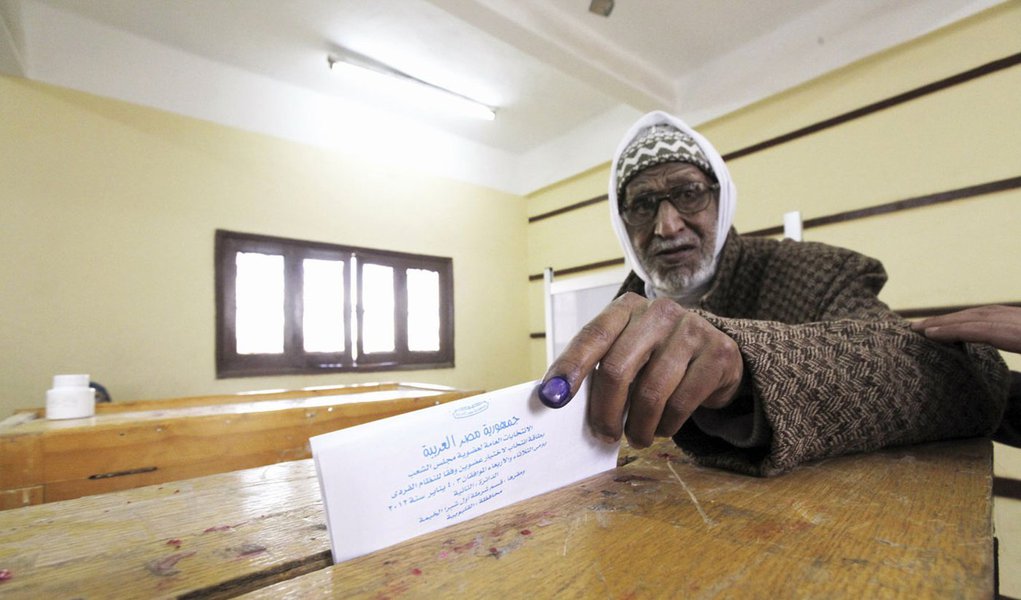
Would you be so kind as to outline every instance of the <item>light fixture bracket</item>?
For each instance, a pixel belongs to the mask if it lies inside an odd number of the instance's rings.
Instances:
[[[609,17],[614,7],[614,0],[591,0],[589,8],[590,12],[600,15],[604,17]]]

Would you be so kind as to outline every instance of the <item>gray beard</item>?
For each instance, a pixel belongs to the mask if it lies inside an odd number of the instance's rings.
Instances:
[[[696,269],[690,273],[674,270],[664,274],[657,272],[649,272],[650,282],[658,295],[669,297],[686,306],[694,305],[704,293],[706,288],[713,278],[716,268],[716,258],[711,255],[705,255],[702,259]]]
[[[717,257],[713,251],[715,245],[716,231],[708,231],[704,239],[699,240],[705,251],[694,270],[689,272],[685,269],[672,269],[666,272],[661,272],[645,263],[643,255],[639,256],[648,275],[650,287],[655,291],[657,296],[665,296],[675,300],[684,306],[694,306],[706,291],[715,273],[717,265]],[[653,247],[649,251],[655,252],[657,248]]]

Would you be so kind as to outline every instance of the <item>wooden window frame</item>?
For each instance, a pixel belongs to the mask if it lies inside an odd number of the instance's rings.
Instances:
[[[217,230],[215,238],[216,346],[216,378],[394,370],[418,370],[454,367],[453,272],[451,258],[413,254],[222,230]],[[236,255],[239,251],[282,255],[284,259],[284,352],[280,354],[238,354],[236,350]],[[345,342],[343,351],[332,353],[305,352],[302,325],[303,309],[301,263],[304,258],[318,258],[343,261],[345,266],[344,305]],[[394,268],[394,326],[395,348],[394,352],[365,354],[362,350],[362,313],[361,285],[362,269],[367,262]],[[407,321],[408,307],[406,276],[407,269],[425,269],[439,273],[440,346],[438,351],[408,351]],[[355,298],[350,286],[352,263],[356,265],[358,294]]]

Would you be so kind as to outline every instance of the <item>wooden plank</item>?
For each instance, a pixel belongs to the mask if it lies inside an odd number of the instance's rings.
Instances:
[[[96,431],[68,431],[66,435],[55,434],[44,439],[43,456],[47,502],[111,491],[310,457],[308,437],[457,399],[469,393],[452,393],[325,407],[315,410],[290,409],[264,413],[221,415],[182,419],[170,419],[144,424],[128,424]],[[83,455],[82,447],[91,449]]]
[[[316,477],[310,460],[302,460],[97,496],[0,512],[0,569],[7,569],[11,579],[0,583],[0,596],[6,598],[141,598],[172,597],[225,585],[242,591],[327,565],[328,544]]]
[[[22,488],[0,490],[0,510],[4,510],[39,504],[43,503],[43,488],[41,485]]]
[[[644,451],[623,450],[625,466],[585,481],[330,568],[324,517],[312,461],[302,460],[0,513],[0,567],[11,575],[0,587],[4,598],[77,597],[229,597],[248,592],[252,598],[500,597],[592,597],[639,598],[714,597],[931,597],[951,592],[962,597],[988,597],[992,595],[991,444],[988,440],[946,442],[817,462],[775,479],[756,479],[688,464],[667,439]]]
[[[775,479],[755,479],[687,465],[669,446],[659,445],[640,454],[643,459],[626,467],[373,554],[255,591],[245,598],[516,597],[555,598],[820,597],[831,598],[993,596],[993,560],[990,487],[991,443],[985,439],[901,449],[820,462]]]
[[[408,390],[456,391],[451,387],[418,383],[375,382],[359,384],[332,385],[289,390],[258,390],[245,392],[144,400],[119,401],[96,404],[96,414],[131,412],[224,404],[316,396],[331,396],[347,394],[358,394],[377,391]],[[45,419],[45,408],[39,407],[18,409],[13,416],[0,422],[0,432],[5,426],[18,424],[18,420]]]
[[[0,492],[15,492],[34,485],[43,485],[42,502],[55,501],[310,457],[307,438],[326,432],[462,398],[478,392],[439,387],[396,384],[392,386],[352,386],[359,391],[328,395],[326,390],[306,396],[178,407],[130,412],[113,412],[86,419],[52,421],[41,419],[21,422],[0,432]]]
[[[150,400],[138,400],[127,402],[114,402],[97,404],[97,414],[112,412],[127,412],[144,410],[173,409],[192,406],[207,406],[215,404],[231,404],[264,400],[274,400],[315,396],[330,396],[402,389],[426,389],[418,384],[403,384],[395,382],[372,383],[328,386],[291,390],[261,390],[231,394],[222,394]],[[446,389],[452,392],[452,387]]]
[[[0,431],[13,428],[21,425],[26,422],[39,418],[39,415],[29,410],[23,410],[0,420]]]
[[[0,490],[9,490],[30,487],[41,483],[40,442],[39,436],[34,434],[0,435]]]

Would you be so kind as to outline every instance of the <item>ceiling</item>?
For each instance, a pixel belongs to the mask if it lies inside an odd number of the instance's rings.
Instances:
[[[607,161],[620,134],[637,116],[651,109],[668,109],[695,125],[992,6],[995,0],[701,0],[618,0],[608,18],[589,11],[589,0],[0,0],[0,72],[308,143],[414,165],[426,171],[521,194]],[[327,56],[342,46],[498,108],[495,121],[434,116],[406,103],[400,90],[379,92],[327,69]],[[374,139],[415,138],[399,151]]]

